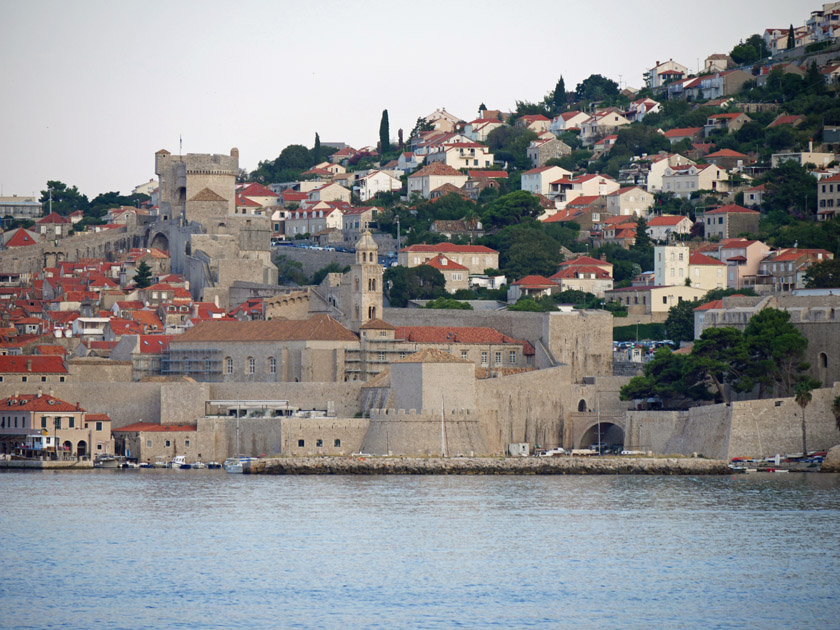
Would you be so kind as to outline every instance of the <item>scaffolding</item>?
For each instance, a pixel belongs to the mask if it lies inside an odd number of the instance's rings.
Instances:
[[[169,355],[163,358],[161,362],[161,375],[185,375],[201,381],[222,381],[222,351],[217,349],[179,349],[177,350],[170,350]]]

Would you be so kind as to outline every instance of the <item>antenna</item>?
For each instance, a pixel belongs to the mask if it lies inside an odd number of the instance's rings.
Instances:
[[[182,147],[183,145],[182,134],[179,134],[179,159],[182,158]]]

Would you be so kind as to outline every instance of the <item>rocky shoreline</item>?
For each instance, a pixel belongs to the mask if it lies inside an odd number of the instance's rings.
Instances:
[[[719,460],[684,458],[574,457],[539,458],[420,458],[396,457],[283,457],[258,460],[246,463],[243,472],[247,474],[300,475],[472,475],[480,474],[495,475],[629,474],[634,475],[722,475],[731,473],[726,461]]]

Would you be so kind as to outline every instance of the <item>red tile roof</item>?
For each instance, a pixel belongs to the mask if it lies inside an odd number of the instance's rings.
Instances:
[[[0,399],[0,411],[8,412],[21,411],[35,412],[54,411],[64,412],[85,411],[80,407],[46,394],[21,394],[23,395],[10,396]]]
[[[60,215],[55,212],[53,212],[37,221],[37,223],[42,224],[67,224],[72,222],[70,220]]]
[[[44,356],[36,355],[5,355],[0,357],[0,373],[59,374],[67,374],[68,372],[62,356],[48,355]]]
[[[395,339],[409,342],[435,344],[461,343],[470,344],[508,344],[523,345],[525,354],[534,354],[533,346],[529,342],[512,338],[490,327],[460,327],[438,326],[402,326],[396,328]]]
[[[689,265],[704,265],[725,266],[724,263],[717,259],[708,256],[699,252],[695,251],[690,254],[689,259]]]
[[[551,288],[556,285],[547,278],[541,275],[528,275],[521,279],[514,282],[513,285],[535,288]]]
[[[706,155],[707,158],[721,157],[744,158],[749,158],[749,156],[745,154],[732,150],[728,149],[723,149]]]
[[[672,215],[662,215],[651,218],[647,222],[648,227],[669,226],[677,225],[682,221],[686,220],[686,216]]]
[[[468,176],[473,179],[484,178],[495,178],[508,179],[508,172],[501,170],[470,170],[468,172]]]
[[[174,335],[138,335],[138,348],[141,354],[161,354],[168,351],[169,343]]]
[[[442,254],[440,254],[425,263],[427,265],[439,270],[468,270],[468,268],[451,260]]]
[[[613,267],[613,264],[606,261],[604,261],[587,256],[579,256],[571,260],[564,262],[559,265],[561,268],[579,265],[587,265],[604,266]]]
[[[34,238],[33,233],[23,228],[17,228],[11,238],[5,242],[5,247],[14,247],[35,245],[36,241]]]
[[[701,127],[693,127],[691,128],[676,128],[666,131],[664,135],[667,138],[687,137],[696,135],[704,129]]]
[[[462,176],[464,174],[452,167],[441,162],[433,162],[409,176],[409,179],[414,178],[418,178],[426,176]]]
[[[251,183],[246,185],[237,192],[241,195],[248,197],[256,196],[257,197],[277,197],[278,195],[263,185],[258,183]]]

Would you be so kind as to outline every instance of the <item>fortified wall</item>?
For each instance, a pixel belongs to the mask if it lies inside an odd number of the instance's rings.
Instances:
[[[684,454],[699,453],[707,457],[725,459],[742,456],[755,457],[768,457],[780,454],[802,452],[802,409],[792,397],[762,400],[734,402],[729,405],[723,404],[697,407],[684,411],[627,411],[627,426],[625,448],[665,454]],[[809,450],[825,450],[840,443],[840,437],[831,408],[832,401],[840,392],[840,383],[832,387],[814,390],[812,402],[805,409],[807,445]]]

